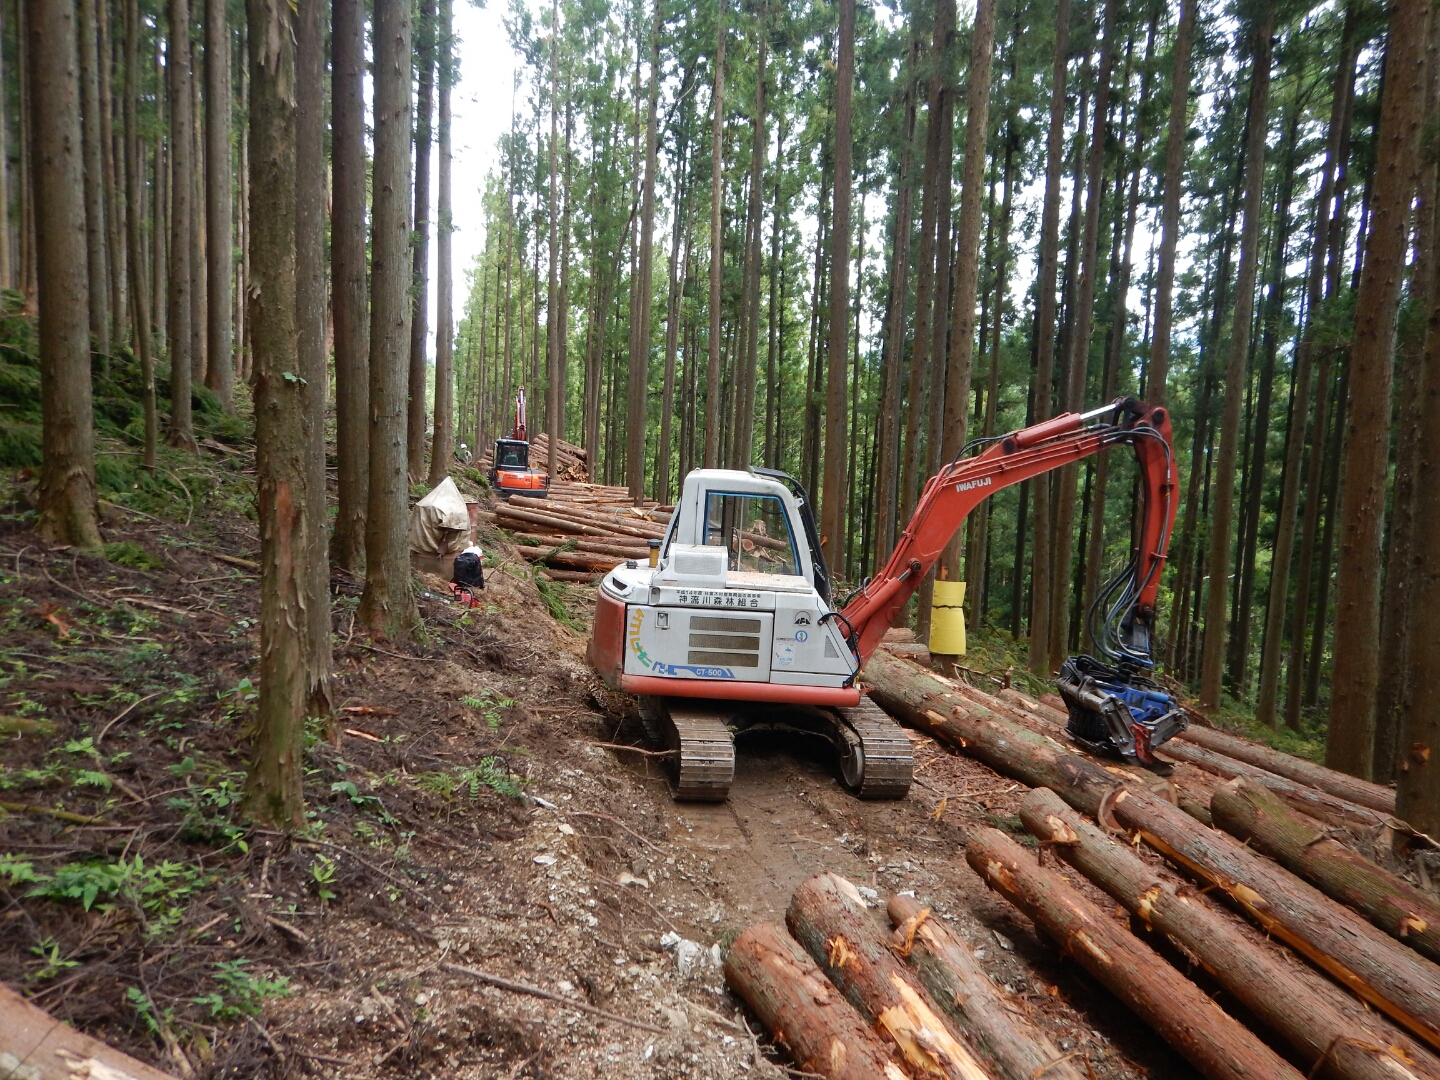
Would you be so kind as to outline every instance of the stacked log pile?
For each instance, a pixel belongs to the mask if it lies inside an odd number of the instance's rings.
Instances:
[[[547,499],[516,495],[497,501],[488,518],[513,536],[522,557],[543,568],[541,573],[553,580],[592,583],[623,561],[649,559],[649,541],[662,539],[672,509],[650,502],[641,508],[632,506],[624,489],[576,482],[553,486]]]
[[[784,926],[757,923],[739,936],[725,958],[726,980],[805,1073],[833,1079],[936,1077],[951,1080],[1083,1080],[1088,1071],[1071,1055],[1060,1052],[1030,1021],[1023,1002],[979,971],[970,946],[909,897],[893,897],[888,913],[896,928],[887,935],[855,885],[829,872],[805,881],[792,897]]]
[[[1022,822],[1041,844],[1041,861],[993,829],[971,834],[966,859],[982,878],[1209,1077],[1292,1076],[1296,1071],[1265,1047],[1282,1045],[1303,1074],[1361,1080],[1440,1077],[1440,948],[1440,906],[1433,895],[1361,855],[1359,841],[1409,833],[1393,816],[1393,793],[1212,729],[1196,728],[1164,747],[1176,770],[1168,779],[1083,755],[1064,738],[1057,700],[1034,700],[1007,688],[994,696],[927,671],[881,649],[864,670],[874,700],[900,719],[1034,789],[1021,807]],[[1219,1010],[1189,979],[1042,862],[1051,850],[1153,932],[1159,932],[1239,1003],[1253,1033]],[[1204,893],[1227,900],[1229,907],[1207,902]]]

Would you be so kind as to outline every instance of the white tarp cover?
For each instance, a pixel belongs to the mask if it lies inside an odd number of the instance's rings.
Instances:
[[[447,477],[414,506],[411,515],[409,533],[409,547],[412,552],[430,556],[440,556],[463,550],[469,531],[469,517],[465,501],[451,477]]]

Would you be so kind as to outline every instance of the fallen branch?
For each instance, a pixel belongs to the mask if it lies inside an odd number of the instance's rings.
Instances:
[[[33,814],[47,816],[63,821],[79,825],[104,825],[108,824],[98,815],[88,817],[65,810],[27,804],[7,802],[0,802],[0,808],[11,813],[22,814]]]
[[[657,1026],[609,1012],[540,988],[504,979],[474,968],[447,962],[440,965],[447,970],[473,978],[487,985],[513,993],[532,996],[551,1001],[584,1013],[656,1034],[667,1034],[666,1030]]]

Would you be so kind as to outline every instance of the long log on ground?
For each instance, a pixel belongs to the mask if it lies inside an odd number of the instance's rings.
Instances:
[[[965,853],[970,866],[993,888],[1021,910],[1066,952],[1210,1080],[1300,1080],[1298,1073],[1176,969],[1069,886],[1058,873],[1041,867],[1016,843],[997,830],[985,827],[972,834]]]
[[[1394,815],[1396,811],[1395,791],[1215,729],[1195,725],[1179,736],[1206,749],[1312,787],[1347,801],[1379,812],[1384,815]]]
[[[1108,812],[1119,826],[1133,833],[1173,862],[1224,891],[1268,933],[1302,954],[1346,987],[1433,1047],[1440,1048],[1440,969],[1402,945],[1341,904],[1226,835],[1201,826],[1169,804],[1143,791],[1123,790],[1108,802]]]
[[[495,513],[496,522],[504,528],[507,521],[516,521],[542,526],[552,532],[571,533],[599,537],[612,537],[617,534],[613,531],[553,514],[543,513],[512,507],[504,501],[497,503]]]
[[[39,1080],[71,1080],[75,1077],[104,1077],[110,1080],[174,1080],[173,1076],[162,1072],[75,1030],[25,999],[5,985],[0,984],[0,1077],[35,1078]]]
[[[1234,916],[1218,911],[1188,887],[1176,889],[1127,848],[1101,832],[1049,790],[1036,789],[1022,802],[1020,816],[1027,829],[1046,847],[1053,850],[1150,927],[1166,935],[1194,958],[1231,994],[1300,1053],[1307,1067],[1322,1066],[1312,1074],[1344,1080],[1431,1080],[1440,1075],[1440,1061],[1311,968],[1282,961],[1252,939],[1256,932],[1238,924]]]
[[[1196,726],[1187,730],[1161,747],[1161,753],[1177,761],[1185,762],[1228,780],[1241,775],[1263,784],[1297,809],[1313,817],[1336,824],[1373,828],[1383,825],[1394,812],[1394,792],[1215,730]],[[1048,700],[1034,700],[1009,687],[999,692],[1001,700],[1063,726],[1069,721],[1066,712]]]
[[[898,1079],[903,1076],[892,1062],[891,1048],[881,1041],[824,976],[812,958],[777,924],[753,924],[734,941],[723,963],[727,983],[745,1002],[804,1072],[817,1074],[832,1080],[875,1080],[879,1077]]]
[[[549,579],[554,581],[584,584],[594,584],[599,582],[604,575],[590,571],[580,571],[545,567],[541,569],[541,573]]]
[[[933,1001],[891,950],[854,886],[836,874],[824,873],[808,879],[794,893],[785,918],[789,930],[851,1004],[884,1035],[895,1043],[906,1062],[917,1075],[945,1077],[949,1080],[991,1080],[992,1075],[975,1054],[945,1022]]]
[[[1324,829],[1294,812],[1266,788],[1241,778],[1219,787],[1211,797],[1212,815],[1216,825],[1317,886],[1327,895],[1365,914],[1375,925],[1433,960],[1440,961],[1440,904],[1414,886],[1327,835]]]
[[[531,563],[542,563],[559,568],[582,570],[600,574],[607,573],[625,560],[618,557],[578,551],[556,551],[549,549],[523,547],[519,549],[521,556]]]
[[[970,947],[939,921],[929,918],[930,911],[911,896],[897,895],[891,898],[886,909],[896,928],[892,941],[895,949],[910,960],[927,989],[966,1037],[993,1062],[999,1075],[1008,1080],[1029,1080],[1042,1075],[1049,1080],[1087,1080],[1080,1064],[1058,1050],[1046,1035],[1031,1023],[1021,1005],[1009,997],[978,967]]]
[[[1126,783],[1129,777],[1119,769],[1113,771],[1048,737],[993,715],[981,717],[969,702],[949,690],[937,677],[878,648],[863,670],[863,678],[872,685],[870,697],[886,711],[898,719],[960,749],[1000,773],[1032,787],[1049,787],[1059,792],[1078,810],[1094,815],[1104,799]]]
[[[1172,740],[1160,747],[1160,753],[1174,760],[1188,763],[1229,780],[1238,777],[1249,779],[1267,788],[1296,809],[1317,819],[1338,825],[1348,825],[1366,829],[1380,828],[1391,817],[1314,788],[1181,740]]]
[[[648,539],[660,539],[664,536],[665,525],[641,517],[579,507],[562,502],[517,495],[511,495],[507,505],[512,508],[543,513],[601,527],[630,535],[642,536]]]
[[[599,540],[583,537],[538,533],[516,530],[511,530],[520,541],[538,541],[541,549],[565,546],[571,550],[609,555],[615,555],[625,558],[644,559],[648,558],[648,549],[641,546],[628,546],[621,537],[613,540]],[[521,542],[519,546],[523,548],[531,548],[536,545]]]

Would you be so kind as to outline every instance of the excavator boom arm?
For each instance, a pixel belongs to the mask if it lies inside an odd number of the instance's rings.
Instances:
[[[1148,662],[1156,598],[1177,508],[1176,469],[1168,411],[1123,398],[1100,412],[1116,411],[1116,422],[1084,425],[1093,414],[1067,413],[999,438],[979,456],[954,461],[929,480],[887,563],[839,613],[854,634],[852,639],[862,665],[872,653],[973,508],[1002,489],[1081,459],[1121,442],[1134,446],[1142,475],[1144,518],[1139,549],[1128,587],[1118,603],[1123,640],[1136,643],[1135,658]]]

